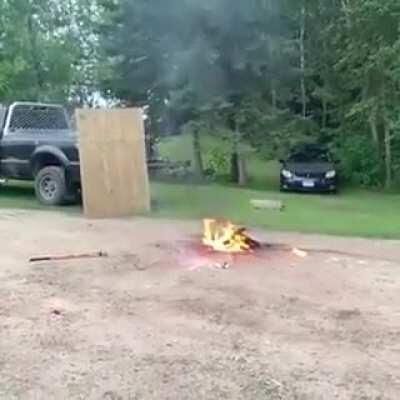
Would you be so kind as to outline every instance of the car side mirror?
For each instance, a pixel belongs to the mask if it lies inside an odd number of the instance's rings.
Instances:
[[[284,164],[285,162],[285,160],[281,159],[278,160],[280,164]]]

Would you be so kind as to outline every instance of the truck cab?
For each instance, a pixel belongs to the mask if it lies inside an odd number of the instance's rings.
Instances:
[[[36,195],[39,201],[46,205],[59,205],[73,198],[79,190],[80,180],[79,154],[76,137],[72,131],[67,113],[62,106],[55,104],[17,102],[7,106],[0,106],[0,177],[4,179],[34,181]]]

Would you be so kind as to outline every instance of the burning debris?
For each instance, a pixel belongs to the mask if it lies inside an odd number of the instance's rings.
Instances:
[[[249,236],[246,232],[246,228],[237,226],[229,221],[218,219],[203,219],[203,244],[209,248],[217,252],[228,253],[233,254],[238,253],[242,254],[251,252],[254,250],[262,248],[272,251],[281,251],[290,252],[300,258],[306,258],[308,255],[308,251],[284,244],[263,244]],[[217,264],[216,266],[221,269],[226,269],[230,267],[229,263],[225,264]]]
[[[203,243],[215,251],[229,253],[239,253],[251,251],[260,247],[261,245],[259,242],[251,238],[246,232],[246,228],[236,226],[229,221],[225,221],[213,219],[206,219],[203,221],[204,229]]]

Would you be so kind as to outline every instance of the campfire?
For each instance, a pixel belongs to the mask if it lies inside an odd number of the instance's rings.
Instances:
[[[260,243],[249,236],[246,232],[246,228],[236,226],[229,221],[225,221],[213,219],[206,219],[203,221],[204,227],[203,243],[215,251],[229,253],[239,253],[248,252],[260,247]]]

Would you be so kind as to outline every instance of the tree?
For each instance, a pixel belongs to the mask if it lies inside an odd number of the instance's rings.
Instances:
[[[92,22],[97,8],[95,0],[85,0],[78,2],[71,0],[64,2],[53,0],[5,0],[0,5],[0,32],[0,92],[1,100],[5,101],[22,100],[67,101],[76,88],[88,87],[87,71],[93,67],[93,61],[92,53],[96,43],[94,26]]]
[[[393,141],[398,140],[399,134],[397,127],[399,105],[399,83],[396,71],[399,60],[398,52],[399,44],[398,30],[400,13],[400,4],[396,1],[388,0],[384,4],[378,1],[365,2],[358,0],[343,4],[343,15],[341,21],[343,29],[339,34],[344,44],[337,67],[350,83],[349,88],[352,92],[348,107],[347,117],[370,128],[372,141],[381,160],[385,171],[384,183],[387,188],[392,187],[394,162],[392,151]]]
[[[399,83],[399,4],[394,0],[382,2],[377,0],[251,0],[243,3],[224,0],[172,0],[168,2],[157,0],[115,0],[102,2],[101,20],[105,21],[101,28],[102,60],[102,84],[105,94],[111,93],[127,104],[148,105],[152,131],[160,135],[167,119],[178,129],[185,126],[191,128],[198,176],[202,174],[201,133],[204,129],[229,134],[240,183],[246,183],[243,146],[250,142],[265,157],[276,158],[288,151],[295,144],[304,141],[320,141],[329,146],[342,160],[342,166],[363,184],[383,183],[390,188],[400,168],[398,103]]]
[[[240,170],[244,170],[239,144],[244,136],[238,118],[242,102],[247,95],[260,90],[270,90],[273,103],[277,104],[278,77],[268,83],[268,76],[272,75],[274,67],[272,59],[273,47],[271,37],[278,28],[271,23],[272,30],[268,31],[269,24],[276,15],[271,13],[276,2],[254,1],[249,3],[208,0],[202,3],[192,0],[165,3],[155,0],[150,2],[122,0],[119,4],[108,7],[109,24],[104,30],[104,43],[109,63],[114,71],[105,86],[127,101],[139,104],[147,103],[153,111],[156,105],[148,103],[156,99],[159,113],[156,117],[161,118],[166,109],[172,110],[182,126],[188,122],[196,122],[191,127],[196,127],[200,123],[218,122],[231,130]],[[200,162],[199,128],[193,129],[196,159]],[[179,6],[180,13],[170,12]],[[244,174],[240,174],[242,183],[245,179]]]

